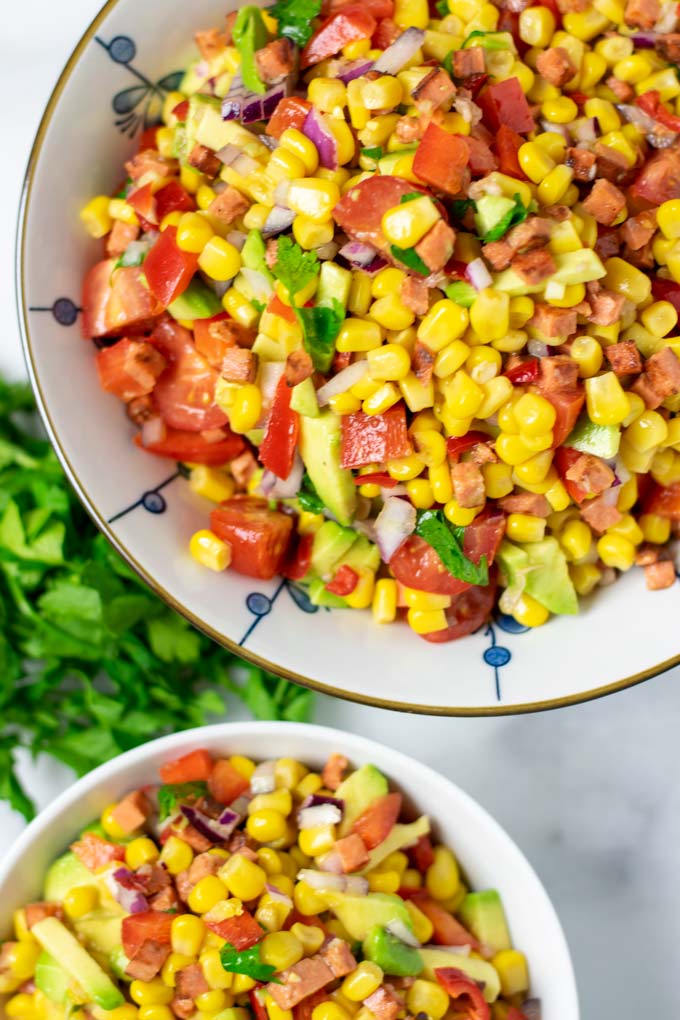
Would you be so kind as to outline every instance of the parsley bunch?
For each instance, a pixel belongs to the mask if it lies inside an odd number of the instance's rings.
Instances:
[[[0,797],[30,820],[35,808],[17,777],[15,752],[21,748],[51,754],[81,775],[116,755],[157,736],[200,725],[225,714],[227,695],[237,695],[257,718],[307,720],[311,709],[311,694],[240,659],[216,645],[163,604],[125,564],[91,522],[75,497],[49,444],[40,435],[29,387],[7,384],[0,380]]]

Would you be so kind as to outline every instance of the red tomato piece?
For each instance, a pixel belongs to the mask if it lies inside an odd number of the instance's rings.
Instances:
[[[656,276],[652,278],[652,294],[656,300],[664,300],[670,302],[680,316],[680,285],[671,280],[666,280]]]
[[[455,1002],[456,1008],[461,1007],[466,1009],[469,1020],[490,1020],[491,1016],[490,1007],[484,998],[482,991],[476,982],[454,967],[436,968],[434,973],[438,982]]]
[[[150,289],[155,296],[166,307],[185,291],[198,267],[198,255],[180,250],[176,242],[177,228],[167,227],[150,250],[144,262],[144,273]]]
[[[369,474],[360,475],[354,476],[354,483],[358,486],[366,484],[375,484],[385,488],[394,488],[399,483],[385,472],[374,472]]]
[[[126,956],[131,959],[144,943],[148,941],[158,942],[162,944],[170,944],[172,923],[174,915],[160,911],[147,911],[124,917],[122,923],[122,943]]]
[[[361,6],[377,19],[392,18],[394,13],[394,0],[362,0]],[[324,0],[321,9],[321,17],[327,18],[350,6],[356,6],[356,0]]]
[[[263,466],[281,479],[288,479],[293,466],[299,433],[299,414],[290,407],[292,390],[283,375],[276,389],[269,414],[265,434],[259,449],[259,459]]]
[[[396,791],[378,798],[370,804],[366,810],[357,818],[352,827],[352,831],[360,836],[369,851],[376,847],[385,840],[398,820],[402,805],[402,795]]]
[[[508,1012],[506,1020],[528,1020],[527,1016],[522,1010],[517,1007],[512,1006]]]
[[[675,132],[680,132],[680,117],[672,113],[662,102],[660,94],[657,90],[651,90],[636,97],[635,102],[642,110],[661,124],[666,127]]]
[[[503,373],[514,385],[519,385],[528,384],[534,382],[539,378],[540,370],[539,360],[536,358],[528,358],[520,364],[516,365]]]
[[[497,32],[507,32],[512,35],[520,57],[523,57],[530,47],[521,38],[519,31],[519,13],[515,11],[511,11],[504,7],[500,12],[496,28]]]
[[[172,112],[179,122],[185,122],[188,118],[190,106],[188,100],[183,100],[174,107]]]
[[[355,590],[359,580],[359,576],[355,570],[348,565],[344,564],[337,569],[332,580],[325,585],[326,590],[332,594],[344,597],[350,594]]]
[[[231,566],[240,573],[265,580],[271,579],[282,567],[290,544],[293,525],[293,518],[278,511],[271,510],[264,499],[246,496],[237,496],[225,502],[211,512],[211,528],[218,537],[229,542],[232,548]]]
[[[80,840],[71,845],[71,850],[85,867],[94,872],[117,860],[124,860],[125,854],[125,847],[111,843],[92,832],[85,832]]]
[[[680,481],[666,487],[655,485],[643,502],[646,513],[650,513],[676,521],[680,519]]]
[[[249,990],[248,997],[256,1020],[269,1020],[269,1016],[265,1007],[260,990],[264,985],[259,985],[256,987]]]
[[[472,430],[460,437],[449,437],[447,440],[447,448],[448,456],[452,463],[457,463],[462,454],[479,443],[488,443],[491,438],[488,434],[480,431]]]
[[[97,352],[96,365],[101,388],[126,402],[135,398],[147,395],[152,391],[158,377],[165,367],[165,361],[156,349],[146,341],[123,338],[109,347],[103,348]]]
[[[242,452],[245,444],[241,437],[226,429],[224,438],[216,442],[209,442],[198,433],[167,428],[165,437],[157,442],[147,445],[143,445],[141,434],[135,436],[134,441],[137,446],[149,453],[183,463],[193,463],[211,466],[221,466],[228,463]]]
[[[328,1000],[328,993],[324,988],[303,999],[298,1005],[293,1007],[293,1016],[294,1020],[312,1020],[313,1012],[317,1005]],[[300,923],[309,924],[322,927],[317,918],[311,919],[311,918]]]
[[[518,151],[524,140],[520,135],[505,124],[501,124],[496,134],[494,143],[499,165],[498,170],[507,175],[520,180],[528,180],[520,166],[518,158]]]
[[[214,764],[207,781],[209,794],[219,803],[225,805],[229,805],[248,789],[249,781],[226,759],[218,759]]]
[[[144,130],[140,136],[139,141],[139,153],[149,149],[157,150],[157,138],[158,126],[152,126]]]
[[[436,945],[469,946],[477,952],[481,947],[477,939],[444,907],[427,894],[424,889],[413,890],[411,898],[428,918],[433,926],[432,940]]]
[[[312,106],[310,102],[300,97],[291,97],[281,99],[267,125],[265,131],[271,137],[279,138],[286,129],[291,128],[301,130],[308,113]]]
[[[376,19],[363,4],[349,4],[337,13],[328,18],[312,36],[302,51],[299,65],[303,70],[337,53],[350,42],[371,38],[376,28]]]
[[[555,450],[554,459],[555,466],[566,489],[573,500],[580,505],[588,498],[589,493],[571,480],[566,478],[566,473],[582,455],[579,451],[569,447],[561,446]]]
[[[156,226],[159,222],[155,198],[151,184],[149,183],[137,189],[129,194],[126,199],[127,203],[132,207],[145,224]]]
[[[222,921],[214,922],[206,922],[207,927],[240,951],[250,948],[261,941],[265,933],[253,916],[245,909],[242,914]]]
[[[160,766],[159,773],[163,784],[178,784],[199,781],[204,781],[209,778],[213,768],[213,759],[207,750],[198,749]]]
[[[552,448],[556,449],[565,441],[575,426],[585,401],[585,393],[581,390],[576,389],[568,391],[554,392],[542,390],[541,394],[552,404],[556,412],[556,419],[553,429],[553,441]]]
[[[407,430],[405,408],[403,402],[399,402],[382,414],[368,415],[361,411],[342,417],[342,431],[341,464],[343,468],[352,468],[403,457],[411,453],[412,449]]]
[[[424,182],[437,190],[454,196],[459,193],[463,184],[464,172],[470,160],[472,150],[469,138],[451,134],[432,122],[428,126],[415,153],[413,164],[413,172]]]
[[[295,313],[290,305],[285,304],[275,293],[269,301],[266,309],[267,313],[280,316],[288,322],[293,323],[296,321]]]
[[[372,38],[372,47],[375,48],[385,50],[402,34],[402,29],[393,21],[391,17],[387,17],[379,20],[375,31]]]
[[[425,835],[420,837],[417,843],[405,851],[412,865],[423,875],[434,861],[434,853],[431,841],[429,836]]]
[[[511,77],[500,82],[492,83],[482,92],[477,101],[482,109],[486,126],[493,132],[497,132],[502,124],[506,124],[510,129],[520,134],[525,134],[535,129],[535,123],[529,106],[519,81],[516,77]]]
[[[176,211],[192,211],[196,209],[196,203],[193,197],[175,180],[171,181],[155,192],[155,196],[158,221],[162,223],[163,219],[169,214]]]
[[[486,508],[472,523],[464,529],[463,552],[470,560],[479,565],[482,556],[486,556],[488,566],[492,566],[505,533],[506,522],[504,514]]]
[[[384,252],[389,252],[389,245],[382,231],[382,218],[385,212],[399,205],[403,196],[418,190],[418,186],[404,179],[389,175],[377,175],[356,185],[345,194],[333,211],[333,216],[340,227],[353,239],[372,246]]]
[[[114,271],[114,259],[108,259],[93,266],[86,275],[83,282],[81,330],[84,339],[95,339],[118,335],[142,333],[152,328],[163,311],[163,306],[142,282],[141,267],[120,267]]]
[[[680,198],[680,153],[674,148],[660,150],[645,163],[630,189],[630,194],[635,198],[644,200],[654,205],[659,205],[668,200]]]
[[[307,574],[311,565],[311,558],[314,542],[314,538],[313,534],[306,534],[299,537],[294,551],[285,564],[281,571],[283,576],[291,580],[302,580]]]
[[[412,534],[399,548],[390,559],[390,567],[397,581],[408,587],[435,594],[457,595],[472,587],[469,583],[458,579],[448,572],[435,550],[423,539]]]
[[[490,617],[495,604],[497,584],[493,582],[487,587],[473,586],[455,598],[450,608],[444,611],[450,625],[447,629],[420,636],[430,643],[443,643],[455,640],[473,633],[479,629]]]
[[[461,139],[468,146],[469,152],[469,158],[468,165],[473,176],[482,176],[497,169],[498,163],[496,158],[488,145],[483,140],[469,136],[453,136]]]
[[[193,323],[194,343],[197,350],[214,369],[220,369],[229,344],[223,339],[212,334],[210,330],[212,324],[229,319],[228,313],[223,312],[209,319],[196,319]]]
[[[196,432],[220,428],[228,424],[227,416],[213,401],[218,374],[196,349],[191,333],[168,317],[159,324],[150,339],[169,361],[169,365],[159,378],[153,392],[154,405],[168,426],[176,429]]]

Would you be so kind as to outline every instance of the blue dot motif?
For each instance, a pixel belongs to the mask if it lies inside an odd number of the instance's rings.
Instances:
[[[511,653],[507,648],[500,646],[492,646],[485,651],[483,657],[486,664],[494,668],[499,668],[508,664],[511,659]]]
[[[117,36],[109,43],[108,48],[111,58],[114,62],[125,65],[130,63],[136,57],[136,46],[132,39],[126,36]]]
[[[162,514],[167,508],[167,504],[165,499],[158,491],[151,491],[144,493],[141,502],[143,507],[149,512],[155,514]]]
[[[249,611],[254,615],[258,617],[262,617],[268,614],[271,610],[271,599],[262,593],[252,593],[247,596],[246,605]]]

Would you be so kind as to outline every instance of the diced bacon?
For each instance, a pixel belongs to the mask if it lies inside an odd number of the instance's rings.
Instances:
[[[222,377],[229,382],[242,384],[254,382],[257,376],[258,364],[257,356],[251,351],[237,347],[233,347],[226,350],[221,370]]]
[[[635,561],[636,565],[641,566],[645,566],[656,563],[660,558],[661,551],[659,546],[648,543],[638,548],[636,552]]]
[[[596,142],[593,146],[593,152],[596,158],[598,176],[618,185],[624,185],[631,182],[636,174],[636,168],[630,166],[626,157],[615,149],[601,142]]]
[[[596,159],[594,153],[588,150],[577,147],[568,147],[566,153],[565,164],[573,169],[575,181],[592,181],[596,175]]]
[[[625,23],[629,26],[648,30],[652,29],[659,18],[661,13],[661,7],[660,0],[628,0],[625,7],[624,18]]]
[[[174,835],[190,845],[193,850],[197,853],[202,853],[207,851],[212,848],[212,843],[195,828],[190,824],[179,829],[175,829],[171,826],[164,831],[168,835]]]
[[[567,337],[577,330],[577,314],[574,309],[554,307],[546,303],[536,303],[534,313],[529,323],[534,327],[544,336],[548,338],[561,337]]]
[[[464,49],[454,50],[453,55],[453,73],[455,78],[466,78],[475,74],[482,74],[486,71],[485,56],[485,50],[479,46],[474,46]]]
[[[644,567],[645,581],[647,589],[652,591],[656,590],[660,590],[671,587],[675,582],[676,578],[675,569],[673,562],[669,560],[661,560],[655,563],[649,564]]]
[[[577,13],[583,12],[589,8],[591,0],[557,0],[557,6],[561,14],[572,13],[572,12]]]
[[[542,211],[544,216],[550,219],[562,222],[570,218],[571,214],[571,210],[568,206],[560,204],[555,204],[553,205],[544,206]]]
[[[245,213],[249,207],[250,202],[236,189],[230,186],[213,200],[208,208],[209,214],[219,220],[226,225],[229,225]]]
[[[138,225],[125,223],[116,219],[106,242],[106,253],[109,258],[117,258],[124,254],[129,244],[138,239],[140,233],[140,229]]]
[[[626,202],[625,197],[619,189],[609,181],[604,179],[597,179],[590,193],[583,203],[583,208],[595,218],[597,222],[607,226],[611,225],[625,207]]]
[[[225,48],[227,44],[227,37],[225,33],[221,32],[216,28],[209,28],[211,29],[196,32],[194,37],[196,44],[203,59],[209,61],[222,52]]]
[[[314,367],[313,362],[309,354],[303,348],[290,353],[287,358],[285,366],[285,376],[287,384],[291,387],[295,386],[309,378],[314,374]]]
[[[144,340],[124,338],[113,345],[102,349],[97,354],[96,363],[100,384],[104,390],[113,394],[126,402],[135,398],[147,395],[153,390],[157,380],[167,365],[166,359],[153,345]]]
[[[363,1001],[363,1005],[368,1008],[375,1017],[379,1020],[395,1020],[399,1013],[404,1007],[404,1003],[402,999],[386,986],[380,987]]]
[[[515,256],[515,251],[506,240],[501,239],[482,246],[482,253],[484,257],[489,263],[494,271],[500,272],[508,267]]]
[[[187,877],[193,888],[203,877],[215,875],[224,863],[223,859],[216,855],[208,852],[204,852],[196,856],[192,862],[187,872]]]
[[[349,765],[348,759],[343,755],[334,753],[331,754],[322,771],[322,779],[325,787],[333,791],[339,787],[342,781],[344,773]]]
[[[440,108],[449,108],[457,90],[448,74],[442,68],[436,68],[426,75],[413,90],[412,97],[417,109],[427,113]]]
[[[424,316],[427,312],[429,308],[429,289],[425,281],[409,275],[401,282],[400,295],[402,303],[417,315]]]
[[[152,910],[165,913],[176,911],[179,904],[179,899],[176,891],[172,885],[168,885],[166,888],[152,896],[149,900],[149,905]]]
[[[59,903],[45,902],[36,902],[28,904],[25,908],[25,914],[26,926],[30,929],[39,922],[49,917],[55,917],[60,920],[63,919],[63,908]]]
[[[352,971],[356,966],[356,961],[347,943],[344,939],[335,937],[320,950],[320,955],[335,978],[342,978]]]
[[[574,389],[578,384],[579,369],[578,364],[567,355],[557,355],[540,359],[540,383],[541,389],[551,392],[569,391]]]
[[[189,165],[197,169],[202,173],[211,178],[216,177],[220,171],[222,164],[214,151],[196,142],[189,155],[188,160]]]
[[[274,238],[267,239],[265,254],[265,261],[268,268],[273,270],[278,260],[278,239]]]
[[[639,374],[642,370],[642,364],[639,352],[633,340],[621,341],[604,348],[604,352],[614,373],[618,376],[623,376],[631,374]]]
[[[633,87],[628,83],[618,78],[614,75],[610,75],[605,82],[607,86],[615,95],[619,102],[628,103],[632,101],[635,95]]]
[[[183,968],[176,973],[175,978],[176,982],[175,987],[178,998],[188,998],[195,999],[200,995],[210,990],[208,983],[205,978],[200,964],[196,963]]]
[[[506,234],[504,239],[516,253],[524,253],[545,246],[549,240],[552,230],[552,223],[547,219],[537,216],[529,216],[524,222],[514,227]]]
[[[560,88],[574,77],[577,70],[568,52],[565,48],[558,46],[539,52],[536,61],[536,66],[541,76],[552,85]]]
[[[680,361],[670,347],[664,347],[645,361],[645,372],[652,386],[663,400],[675,394],[680,391]]]
[[[516,255],[512,262],[512,267],[524,281],[532,285],[537,284],[549,278],[557,269],[556,263],[547,248],[542,248]]]
[[[120,844],[114,844],[91,832],[85,832],[80,840],[72,844],[70,848],[83,865],[93,872],[99,871],[114,861],[122,861],[125,857],[125,847]]]
[[[230,462],[229,467],[232,475],[240,488],[245,488],[255,472],[258,468],[257,462],[250,450],[246,450],[241,454]]]
[[[174,1014],[182,1020],[190,1020],[196,1012],[196,1007],[192,999],[188,998],[182,998],[175,996],[171,1002],[171,1009]]]
[[[152,812],[152,806],[142,790],[136,790],[125,796],[113,809],[111,813],[114,820],[126,835],[128,835],[143,826]]]
[[[482,506],[485,500],[485,493],[484,478],[478,465],[471,461],[457,463],[451,467],[451,474],[455,498],[460,506],[466,508],[472,508]]]
[[[255,61],[260,78],[266,83],[272,85],[277,84],[290,74],[295,69],[296,53],[294,44],[285,36],[272,41],[255,53]]]
[[[496,463],[498,458],[494,450],[486,443],[479,442],[475,444],[470,451],[470,458],[475,464],[482,465],[486,463]]]
[[[621,519],[622,515],[616,506],[609,505],[601,495],[591,500],[587,500],[580,508],[581,517],[586,521],[593,530],[600,534],[618,523]]]
[[[367,864],[369,860],[369,856],[368,851],[360,835],[353,833],[336,841],[333,848],[334,852],[337,853],[342,863],[342,869],[344,873],[348,873],[359,870]]]
[[[618,254],[620,249],[620,241],[617,229],[600,228],[598,231],[598,236],[594,246],[594,249],[599,258],[603,261]]]
[[[125,969],[125,974],[132,979],[148,982],[156,977],[164,965],[172,950],[171,945],[151,940],[147,940],[139,946],[130,959]]]
[[[445,267],[453,255],[456,235],[454,230],[441,218],[421,240],[415,247],[416,252],[431,272],[437,272]]]
[[[655,48],[661,57],[670,63],[676,64],[680,62],[680,33],[676,32],[672,32],[657,36],[655,43]]]
[[[630,388],[643,399],[648,409],[656,409],[663,403],[663,399],[652,384],[647,372],[643,372],[635,381]]]
[[[225,24],[225,40],[227,46],[232,44],[233,40],[233,30],[239,13],[237,9],[226,15]]]
[[[443,111],[439,110],[435,110],[431,113],[422,113],[416,116],[406,115],[400,118],[395,129],[397,137],[402,143],[409,144],[421,140],[430,124],[439,125],[444,117]]]
[[[281,1009],[291,1009],[297,1005],[309,996],[323,988],[335,980],[335,976],[326,962],[319,954],[302,960],[282,972],[278,976],[280,983],[271,983],[266,986],[268,992]]]
[[[516,513],[527,514],[538,517],[546,518],[551,514],[552,510],[548,501],[544,495],[525,492],[511,494],[502,498],[498,502],[502,510],[507,513]]]
[[[415,376],[424,384],[428,384],[432,377],[436,354],[428,347],[420,341],[416,341],[412,357],[412,364]]]
[[[611,487],[615,480],[614,472],[600,457],[584,453],[567,469],[565,477],[586,493],[597,495]]]
[[[624,260],[637,268],[644,270],[653,269],[655,261],[653,246],[653,242],[649,241],[641,248],[637,250],[633,250],[627,245],[624,246],[621,256]]]
[[[620,318],[626,300],[625,296],[610,290],[594,287],[589,284],[587,299],[591,309],[588,319],[595,324],[606,326],[616,323]]]
[[[400,26],[396,24],[392,18],[388,17],[379,19],[377,27],[372,37],[372,44],[374,48],[381,49],[387,49],[402,34],[403,30]]]
[[[178,172],[178,162],[174,159],[163,157],[155,149],[146,149],[134,155],[125,165],[125,168],[131,178],[136,181],[147,174],[163,178],[173,176]]]

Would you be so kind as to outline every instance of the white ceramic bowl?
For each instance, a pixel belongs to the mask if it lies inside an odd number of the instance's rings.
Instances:
[[[258,759],[290,756],[319,768],[332,750],[343,754],[356,766],[370,762],[382,770],[419,812],[427,813],[433,821],[436,835],[453,848],[473,888],[497,888],[501,893],[515,945],[527,954],[530,965],[532,994],[542,999],[542,1020],[579,1020],[579,1011],[575,981],[568,949],[558,918],[542,885],[523,854],[496,822],[462,790],[423,764],[371,740],[323,727],[299,724],[246,722],[221,724],[166,737],[129,752],[96,769],[67,790],[26,829],[0,867],[0,938],[4,937],[14,909],[40,895],[41,879],[50,863],[104,807],[128,791],[154,779],[160,764],[200,747],[218,753],[239,753]]]
[[[190,3],[110,0],[78,45],[50,101],[32,154],[19,229],[18,274],[22,328],[29,367],[48,429],[74,485],[100,528],[160,595],[218,641],[292,679],[331,693],[387,707],[446,714],[475,714],[526,711],[577,702],[621,688],[659,672],[680,661],[677,633],[678,587],[647,595],[640,570],[589,601],[580,617],[556,619],[542,629],[526,633],[511,620],[505,619],[455,644],[427,645],[405,626],[375,627],[369,613],[315,610],[295,585],[255,582],[235,574],[215,575],[194,564],[187,552],[189,536],[206,522],[209,504],[191,493],[171,462],[163,462],[136,449],[131,442],[132,429],[116,399],[100,391],[93,362],[94,347],[80,339],[77,309],[83,274],[100,255],[100,243],[88,240],[79,224],[78,211],[91,195],[114,190],[145,118],[157,115],[160,97],[178,81],[173,73],[191,59],[193,31],[218,23],[231,4],[205,0]]]

